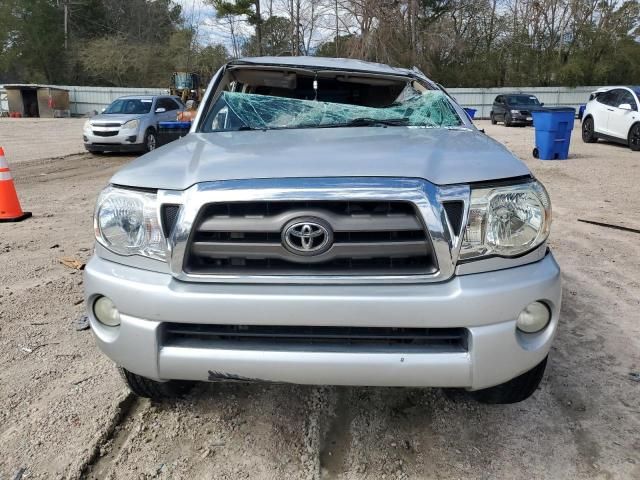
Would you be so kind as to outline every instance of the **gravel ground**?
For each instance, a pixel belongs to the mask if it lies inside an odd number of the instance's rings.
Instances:
[[[0,118],[0,145],[4,148],[7,158],[12,165],[23,161],[46,159],[81,153],[85,151],[82,138],[82,127],[87,118],[65,118],[57,119],[35,118]]]
[[[129,396],[111,363],[99,353],[88,331],[76,332],[70,323],[83,312],[81,273],[59,263],[60,257],[89,258],[92,242],[91,214],[96,195],[112,173],[134,157],[81,155],[27,161],[9,157],[24,208],[33,211],[34,218],[18,224],[0,224],[0,479],[11,478],[25,468],[23,478],[150,478],[373,479],[465,478],[640,479],[640,384],[636,376],[640,371],[640,235],[577,222],[579,217],[639,228],[640,154],[612,144],[584,145],[576,129],[570,160],[545,162],[532,159],[533,129],[492,126],[480,120],[479,125],[518,154],[547,186],[554,204],[554,225],[550,243],[563,270],[564,298],[560,327],[542,387],[526,402],[508,406],[487,406],[427,389],[305,387],[286,385],[201,384],[182,401],[154,403]],[[42,132],[41,123],[24,123],[19,135],[12,129],[7,143],[7,122],[0,121],[0,136],[14,154]],[[49,158],[72,153],[77,138],[49,147]]]

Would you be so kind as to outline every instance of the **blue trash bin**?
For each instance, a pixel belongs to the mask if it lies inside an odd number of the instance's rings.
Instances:
[[[579,107],[578,118],[582,121],[585,109],[586,109],[586,105],[580,105]]]
[[[158,146],[163,146],[188,134],[191,126],[191,122],[175,121],[158,122]]]
[[[468,115],[471,119],[474,119],[475,114],[477,111],[476,109],[468,108],[464,108],[464,109]]]
[[[573,129],[575,116],[575,109],[566,107],[550,107],[540,111],[532,111],[535,130],[535,147],[533,152],[533,156],[542,160],[560,160],[567,159],[569,150],[571,134]]]

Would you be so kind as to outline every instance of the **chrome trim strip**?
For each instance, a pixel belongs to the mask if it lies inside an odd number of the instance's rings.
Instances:
[[[212,258],[223,258],[230,255],[235,255],[247,258],[275,258],[306,265],[334,260],[340,258],[368,258],[377,253],[387,256],[400,255],[427,256],[429,252],[428,247],[428,240],[418,240],[414,241],[382,242],[334,243],[328,250],[313,256],[304,256],[291,252],[284,247],[282,243],[246,242],[192,242],[191,249],[201,256]]]
[[[440,208],[440,212],[443,223],[446,225],[450,235],[450,247],[452,263],[456,266],[458,259],[464,236],[465,228],[467,224],[470,201],[471,190],[469,185],[456,185],[447,187],[438,187],[438,193],[437,204]],[[448,201],[461,201],[463,204],[463,211],[460,235],[456,235],[454,230],[451,225],[442,204]]]
[[[176,225],[168,242],[170,258],[170,269],[174,278],[183,281],[217,283],[231,282],[236,283],[296,283],[313,284],[414,283],[441,282],[451,278],[455,272],[455,266],[462,239],[454,235],[441,202],[445,200],[461,200],[464,204],[464,222],[467,215],[471,188],[464,186],[440,187],[421,179],[387,178],[294,178],[220,181],[197,184],[182,192],[168,191],[158,191],[159,207],[165,203],[182,204]],[[277,201],[370,200],[406,201],[415,204],[425,228],[429,234],[437,261],[438,271],[428,275],[365,275],[361,276],[341,275],[243,275],[222,274],[218,275],[188,274],[183,271],[184,258],[190,235],[198,214],[205,204],[219,202]]]
[[[415,216],[407,214],[377,215],[360,214],[351,216],[337,214],[320,208],[316,209],[308,208],[267,216],[252,218],[250,220],[245,217],[215,217],[205,220],[199,227],[199,232],[215,232],[219,231],[226,232],[232,231],[247,232],[281,232],[283,227],[289,222],[300,217],[317,217],[329,223],[334,232],[340,232],[375,231],[379,232],[388,231],[400,231],[421,230],[423,227]]]

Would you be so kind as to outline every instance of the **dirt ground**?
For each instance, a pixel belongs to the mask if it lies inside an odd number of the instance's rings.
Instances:
[[[12,164],[32,160],[46,159],[85,152],[82,139],[82,127],[86,119],[82,118],[43,119],[39,118],[24,118],[16,119],[0,118],[0,143]]]
[[[549,189],[555,212],[550,243],[563,270],[564,296],[560,328],[541,388],[526,402],[508,406],[484,406],[462,398],[450,399],[441,390],[417,389],[308,387],[286,385],[202,384],[183,400],[155,404],[129,395],[112,364],[97,349],[89,331],[75,332],[71,322],[83,313],[81,273],[58,262],[63,256],[87,261],[93,242],[91,219],[94,200],[113,172],[134,157],[76,155],[59,158],[76,148],[77,137],[49,146],[47,155],[16,160],[19,150],[33,148],[42,128],[34,121],[0,125],[0,144],[11,145],[7,152],[23,206],[35,216],[19,224],[0,224],[0,479],[26,478],[191,479],[394,479],[451,478],[640,479],[640,235],[579,222],[581,218],[640,228],[640,154],[613,144],[584,145],[575,130],[570,160],[545,162],[532,159],[534,129],[493,126],[481,120],[478,125],[518,154]]]

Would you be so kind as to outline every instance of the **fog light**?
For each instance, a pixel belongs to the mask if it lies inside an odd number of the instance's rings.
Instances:
[[[95,301],[93,308],[95,316],[102,324],[113,327],[120,325],[120,316],[118,311],[113,302],[109,298],[102,296]]]
[[[526,333],[535,333],[545,328],[550,320],[550,310],[544,303],[537,301],[531,303],[524,308],[519,315],[516,324],[518,329]]]

